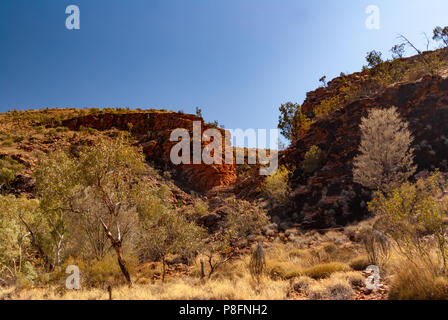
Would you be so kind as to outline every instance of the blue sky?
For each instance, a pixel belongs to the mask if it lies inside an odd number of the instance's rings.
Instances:
[[[377,49],[389,56],[388,50],[397,42],[397,33],[403,33],[424,49],[425,43],[423,32],[430,34],[435,25],[448,25],[448,0],[368,0],[317,0],[311,1],[283,0],[23,0],[0,0],[0,110],[48,107],[120,107],[163,108],[193,113],[196,106],[201,107],[206,121],[217,120],[227,128],[276,128],[279,104],[287,101],[302,102],[307,91],[315,89],[319,84],[318,79],[325,74],[329,80],[341,72],[353,72],[361,70],[367,50]],[[78,5],[81,13],[81,30],[67,30],[65,26],[65,8],[72,4]],[[365,26],[367,5],[377,5],[380,9],[380,30],[368,30]]]

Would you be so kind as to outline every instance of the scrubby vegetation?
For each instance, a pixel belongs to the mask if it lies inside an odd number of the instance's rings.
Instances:
[[[325,158],[325,153],[317,146],[312,146],[305,155],[304,159],[302,163],[302,170],[307,173],[311,173],[318,169],[324,164]]]
[[[274,203],[282,203],[289,199],[290,190],[288,185],[289,177],[292,173],[285,167],[283,166],[279,168],[275,174],[266,177],[263,184],[263,190],[266,195],[269,199],[272,199]]]
[[[0,176],[0,190],[1,190],[5,188],[9,188],[11,183],[15,180],[17,173],[24,169],[24,166],[17,161],[8,156],[0,160],[0,165],[1,169]]]
[[[413,140],[411,133],[408,128],[408,124],[400,119],[396,108],[392,108],[381,110],[370,110],[368,116],[362,119],[360,127],[361,133],[361,141],[359,149],[360,154],[354,159],[354,167],[353,171],[354,181],[364,186],[373,190],[388,190],[404,182],[414,174],[416,168],[413,163],[413,149],[410,147]]]
[[[184,298],[191,299],[354,299],[363,298],[368,274],[364,272],[369,265],[380,265],[382,289],[372,296],[384,299],[390,285],[390,298],[399,299],[417,297],[426,299],[445,298],[446,266],[444,175],[439,172],[423,180],[408,182],[409,174],[393,184],[378,184],[374,189],[379,191],[368,205],[374,217],[362,223],[347,227],[342,231],[308,232],[298,229],[283,230],[270,222],[266,211],[256,203],[227,196],[221,199],[219,207],[196,194],[192,204],[187,206],[174,199],[169,185],[170,175],[159,176],[157,170],[147,164],[140,149],[132,146],[130,133],[125,131],[94,132],[55,130],[53,139],[87,139],[95,134],[95,142],[47,153],[40,153],[33,174],[36,181],[34,193],[20,196],[5,193],[0,199],[0,238],[0,260],[1,296],[26,299],[108,299],[107,288],[111,285],[113,298],[174,299]],[[292,174],[286,167],[281,167],[276,174],[264,179],[263,194],[275,204],[282,204],[290,197],[289,180]],[[326,154],[315,145],[306,153],[301,169],[308,174],[325,165]],[[77,265],[81,272],[81,291],[65,289],[66,267]],[[202,219],[217,211],[224,219],[210,229],[201,224]],[[18,161],[5,157],[2,166],[16,173],[26,169]],[[395,130],[406,126],[397,126],[398,116],[387,114]],[[413,289],[420,286],[432,288],[417,294]],[[388,133],[375,119],[375,130]],[[387,149],[394,139],[384,139],[382,146]],[[366,144],[365,151],[371,154],[373,146]],[[413,266],[403,271],[405,263]],[[391,112],[393,108],[380,111]]]
[[[378,226],[395,244],[397,248],[411,263],[419,260],[424,263],[428,269],[438,273],[445,274],[447,265],[447,245],[445,235],[446,230],[445,221],[447,209],[447,203],[443,196],[447,181],[441,177],[438,172],[426,179],[420,179],[414,184],[407,182],[394,190],[388,195],[378,192],[370,205],[371,210],[378,214]]]
[[[129,286],[140,285],[146,281],[140,277],[142,273],[152,281],[156,277],[164,281],[167,275],[172,273],[173,261],[179,261],[187,271],[199,259],[207,258],[209,278],[240,256],[236,249],[241,240],[253,235],[261,235],[261,231],[268,222],[268,217],[263,209],[249,202],[230,197],[224,199],[225,221],[218,229],[211,233],[197,223],[198,219],[209,214],[209,204],[198,198],[194,206],[184,208],[182,204],[173,204],[171,190],[163,181],[154,168],[147,164],[141,150],[132,146],[129,133],[114,131],[106,134],[95,132],[95,143],[66,148],[46,154],[40,153],[33,175],[36,184],[33,195],[17,197],[9,194],[0,197],[0,236],[2,243],[0,250],[0,277],[2,286],[14,286],[19,290],[40,285],[65,285],[65,271],[68,266],[75,265],[81,270],[83,288],[90,290],[108,285],[119,286],[125,283]],[[15,173],[24,167],[10,157],[1,160],[3,172],[8,172],[3,181],[5,186],[15,179]],[[59,130],[55,134],[90,137],[94,133],[81,130],[73,135],[66,130]],[[150,270],[140,267],[146,263],[155,263],[161,266]]]
[[[282,104],[279,108],[280,113],[278,123],[278,127],[281,131],[282,135],[289,140],[293,141],[296,137],[297,127],[296,119],[297,115],[297,110],[300,110],[300,106],[298,104],[294,104],[290,102],[286,102],[288,103]]]
[[[377,220],[374,227],[377,232],[382,232],[392,243],[396,257],[402,265],[396,265],[391,270],[394,274],[389,297],[393,299],[448,299],[446,265],[447,261],[446,234],[447,228],[446,223],[447,201],[443,194],[448,181],[439,173],[435,173],[426,179],[422,178],[414,183],[406,183],[386,195],[379,191],[369,205],[370,209],[377,214]]]
[[[129,269],[135,279],[133,288],[124,285],[123,276],[114,256],[109,254],[102,259],[88,262],[81,258],[69,258],[51,274],[44,290],[35,286],[25,285],[14,291],[2,289],[0,296],[12,294],[15,299],[108,299],[107,285],[113,285],[113,299],[292,299],[353,299],[365,283],[365,277],[359,272],[352,271],[347,262],[356,256],[360,246],[352,243],[342,234],[328,232],[326,236],[312,232],[303,234],[301,242],[287,243],[278,240],[254,244],[252,253],[240,254],[218,267],[210,277],[201,277],[203,256],[199,255],[191,260],[190,266],[177,276],[172,267],[179,266],[167,259],[167,279],[162,283],[163,263],[153,262],[141,265],[129,256],[127,260]],[[66,275],[64,271],[67,265],[78,265],[82,276],[81,290],[66,290],[64,287]],[[331,244],[336,237],[343,244],[347,245],[346,249]],[[203,269],[207,275],[210,271],[206,263]],[[310,242],[315,244],[309,249]]]

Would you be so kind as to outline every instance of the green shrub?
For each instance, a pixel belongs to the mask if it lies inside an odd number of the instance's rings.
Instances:
[[[296,121],[297,114],[300,110],[300,105],[289,102],[281,105],[279,108],[280,115],[278,121],[278,127],[281,131],[281,134],[286,138],[291,141],[295,140],[296,136],[295,119]]]
[[[382,53],[374,50],[372,51],[367,53],[366,57],[366,61],[367,61],[369,67],[373,68],[383,63],[382,57]]]
[[[160,199],[164,200],[168,200],[169,199],[171,195],[171,191],[169,187],[167,185],[163,184],[164,185],[161,185],[157,191],[157,195],[158,195]]]
[[[324,100],[318,105],[313,109],[314,113],[317,118],[323,118],[327,116],[337,110],[343,107],[344,101],[339,95],[337,95],[325,100]]]
[[[35,270],[32,264],[28,261],[24,261],[21,267],[21,271],[17,274],[16,279],[16,286],[20,288],[22,288],[31,287],[34,283],[37,278],[38,280],[38,275]]]
[[[381,87],[386,87],[394,83],[399,82],[404,80],[405,75],[408,68],[408,64],[402,61],[397,59],[398,60],[383,62],[369,70],[369,74],[371,78],[375,83]]]
[[[109,255],[99,261],[93,261],[93,263],[86,264],[86,268],[85,273],[89,286],[97,286],[101,285],[106,282],[111,283],[124,283],[122,274],[120,269],[116,262],[116,257]],[[136,261],[128,257],[127,260],[127,266],[132,275],[134,274],[134,270],[136,266]]]
[[[442,187],[446,185],[446,181],[440,173],[435,173],[427,179],[420,179],[414,184],[406,183],[392,191],[389,195],[385,196],[381,192],[377,192],[374,198],[369,204],[369,209],[378,216],[376,227],[383,232],[396,244],[399,251],[407,260],[411,262],[417,259],[425,263],[427,268],[435,272],[446,271],[448,259],[448,244],[445,234],[446,230],[445,221],[447,216],[448,200],[439,197],[446,190]],[[438,254],[433,255],[434,251]]]
[[[12,141],[8,140],[7,141],[3,141],[2,144],[2,146],[7,147],[12,147],[14,145]]]
[[[251,166],[245,163],[246,164],[237,165],[235,169],[236,169],[236,173],[238,178],[242,180],[246,179],[246,178],[250,177],[250,174]]]
[[[4,184],[9,184],[15,179],[15,175],[14,171],[8,168],[4,167],[1,169],[0,176],[0,182],[2,182]]]
[[[66,127],[58,127],[56,128],[56,132],[59,132],[57,133],[62,132],[67,132],[70,130]]]
[[[200,200],[197,200],[193,207],[187,207],[185,211],[185,214],[189,221],[196,221],[201,217],[205,215],[209,212],[209,207],[206,201]]]
[[[33,230],[35,236],[42,240],[44,235],[48,232],[41,220],[38,201],[24,198],[16,198],[14,195],[0,196],[0,274],[0,282],[4,282],[7,279],[15,281],[18,286],[27,286],[32,284],[37,275],[31,263],[37,260],[35,248],[29,236],[29,232],[22,221],[26,221],[28,226]]]
[[[223,210],[227,213],[226,232],[230,239],[237,240],[252,234],[261,234],[262,228],[269,223],[269,218],[266,211],[260,207],[250,202],[243,200],[241,200],[231,197],[225,200],[226,206]]]
[[[47,133],[50,137],[52,137],[56,136],[56,135],[58,131],[54,128],[52,128],[48,130]]]
[[[0,175],[0,187],[3,186],[9,186],[11,182],[15,179],[17,172],[23,170],[24,166],[17,161],[13,159],[10,157],[6,157],[2,159],[0,159],[0,168],[1,166]]]
[[[200,200],[196,202],[194,208],[194,216],[197,218],[201,217],[207,214],[209,210],[209,207],[207,203],[201,200]]]
[[[265,194],[268,198],[272,199],[275,203],[280,203],[284,202],[288,198],[290,190],[288,186],[288,183],[290,172],[285,166],[281,166],[275,174],[266,177],[263,183],[262,187]]]
[[[305,154],[304,160],[302,162],[302,168],[305,173],[311,173],[318,169],[324,164],[325,158],[325,153],[317,146],[312,146],[309,151]]]
[[[295,131],[297,131],[297,134],[307,132],[310,128],[313,122],[311,119],[310,119],[300,110],[298,113],[297,118],[297,122]]]
[[[24,141],[25,137],[23,136],[15,136],[14,135],[13,140],[15,143],[19,143],[23,141]]]

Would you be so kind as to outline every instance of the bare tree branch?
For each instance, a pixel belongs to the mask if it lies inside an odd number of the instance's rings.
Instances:
[[[419,55],[423,53],[411,43],[404,35],[400,34],[399,33],[399,38],[401,39],[416,51]]]
[[[22,215],[18,215],[19,218],[25,226],[31,236],[31,242],[33,246],[37,249],[40,255],[44,261],[45,266],[46,266],[48,271],[52,271],[54,268],[53,264],[50,261],[50,260],[42,248],[39,244],[34,233],[31,228],[23,218]]]

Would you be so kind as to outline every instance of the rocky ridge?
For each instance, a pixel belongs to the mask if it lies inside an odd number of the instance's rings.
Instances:
[[[369,109],[396,106],[402,117],[408,121],[415,138],[413,146],[415,150],[415,159],[419,171],[439,169],[448,170],[448,103],[448,78],[438,76],[426,76],[419,81],[398,84],[387,88],[378,94],[368,97],[364,97],[352,102],[323,119],[316,120],[308,131],[303,133],[285,152],[281,159],[281,163],[292,165],[296,168],[292,180],[294,209],[287,214],[304,227],[317,228],[337,227],[353,221],[358,221],[368,214],[366,204],[372,193],[353,182],[352,164],[360,142],[359,124]],[[308,175],[299,168],[307,151],[315,144],[326,153],[326,161],[322,168]],[[331,94],[331,89],[321,89],[309,94],[304,104],[308,111],[313,109],[322,98]]]
[[[179,128],[187,129],[192,139],[193,137],[193,122],[198,120],[201,124],[201,135],[206,129],[214,128],[209,125],[205,124],[202,118],[194,115],[178,113],[143,113],[113,114],[91,115],[65,120],[61,123],[71,130],[76,131],[82,128],[90,128],[102,131],[114,128],[121,130],[128,130],[138,141],[136,145],[141,146],[148,161],[156,164],[166,170],[170,169],[174,171],[176,180],[180,181],[191,189],[204,192],[218,186],[226,186],[236,182],[236,177],[234,164],[225,164],[224,160],[219,164],[187,164],[173,165],[170,159],[170,153],[171,149],[177,142],[170,141],[170,136],[172,131]],[[225,142],[224,138],[225,134],[223,129],[219,129],[223,138],[223,145]],[[201,145],[202,150],[208,143],[202,140]]]

